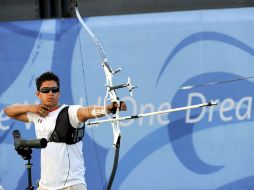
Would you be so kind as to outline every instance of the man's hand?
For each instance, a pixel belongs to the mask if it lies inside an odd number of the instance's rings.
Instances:
[[[112,104],[107,105],[106,110],[106,111],[108,114],[111,113],[115,114],[118,107],[119,109],[119,111],[126,111],[127,109],[127,107],[125,103],[126,102],[120,101],[120,105],[119,105],[115,102],[110,103]]]
[[[39,104],[38,105],[34,105],[33,110],[32,108],[32,112],[38,114],[39,116],[44,118],[44,117],[48,116],[49,112],[49,108],[45,105]]]

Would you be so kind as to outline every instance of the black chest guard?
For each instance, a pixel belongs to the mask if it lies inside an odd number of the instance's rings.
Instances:
[[[56,122],[55,128],[51,135],[49,139],[50,142],[59,142],[69,144],[74,144],[82,140],[82,139],[84,135],[84,131],[85,125],[81,128],[74,128],[70,123],[68,111],[69,106],[65,106],[60,112],[57,117]]]

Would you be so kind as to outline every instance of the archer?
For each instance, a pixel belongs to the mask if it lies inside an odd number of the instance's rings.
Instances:
[[[39,99],[41,103],[39,104],[14,104],[5,108],[4,111],[8,116],[14,119],[25,122],[33,122],[35,126],[36,138],[44,138],[49,141],[47,147],[41,150],[41,178],[39,182],[39,190],[55,189],[59,189],[63,190],[68,187],[74,190],[86,190],[87,186],[85,180],[85,172],[84,159],[82,149],[82,139],[84,135],[84,124],[87,120],[104,116],[108,114],[115,113],[116,110],[125,111],[127,108],[125,103],[121,102],[119,106],[114,102],[105,106],[93,106],[83,107],[79,105],[68,105],[59,103],[60,93],[60,81],[57,75],[52,72],[45,72],[36,79],[36,86],[37,88],[36,95]]]

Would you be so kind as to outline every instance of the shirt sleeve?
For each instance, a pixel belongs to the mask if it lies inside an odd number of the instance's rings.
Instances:
[[[27,112],[28,123],[29,122],[34,122],[36,118],[36,114],[29,112]]]
[[[83,125],[83,123],[78,120],[77,113],[78,109],[82,107],[79,105],[71,105],[68,110],[69,118],[71,125],[75,128],[81,128]]]

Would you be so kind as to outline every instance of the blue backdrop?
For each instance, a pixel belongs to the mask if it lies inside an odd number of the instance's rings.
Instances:
[[[103,46],[113,69],[121,66],[122,72],[115,77],[115,84],[126,82],[128,75],[138,87],[133,97],[128,96],[127,90],[121,90],[120,95],[128,104],[128,112],[121,115],[136,114],[189,105],[214,100],[219,102],[219,106],[173,113],[168,115],[151,117],[134,121],[122,122],[122,143],[120,151],[119,165],[112,189],[156,189],[181,190],[212,189],[223,190],[242,189],[249,190],[254,189],[254,151],[253,102],[254,84],[252,79],[179,91],[180,86],[199,84],[254,76],[254,8],[242,8],[237,9],[210,10],[115,16],[95,17],[87,18],[86,22],[99,39]],[[103,104],[105,89],[105,78],[94,43],[78,23],[77,19],[53,20],[10,22],[0,22],[0,180],[0,185],[7,190],[15,190],[26,189],[27,183],[26,162],[15,152],[11,132],[15,129],[19,129],[24,139],[35,138],[33,125],[21,123],[8,118],[2,111],[5,106],[15,103],[38,103],[35,94],[34,79],[43,72],[51,70],[61,77],[61,103],[86,105]],[[86,135],[84,141],[84,150],[86,170],[86,179],[89,189],[98,190],[103,189],[109,178],[113,162],[114,151],[112,147],[112,130],[109,123],[93,128],[86,128]],[[39,150],[33,150],[33,181],[39,178],[40,169]]]

